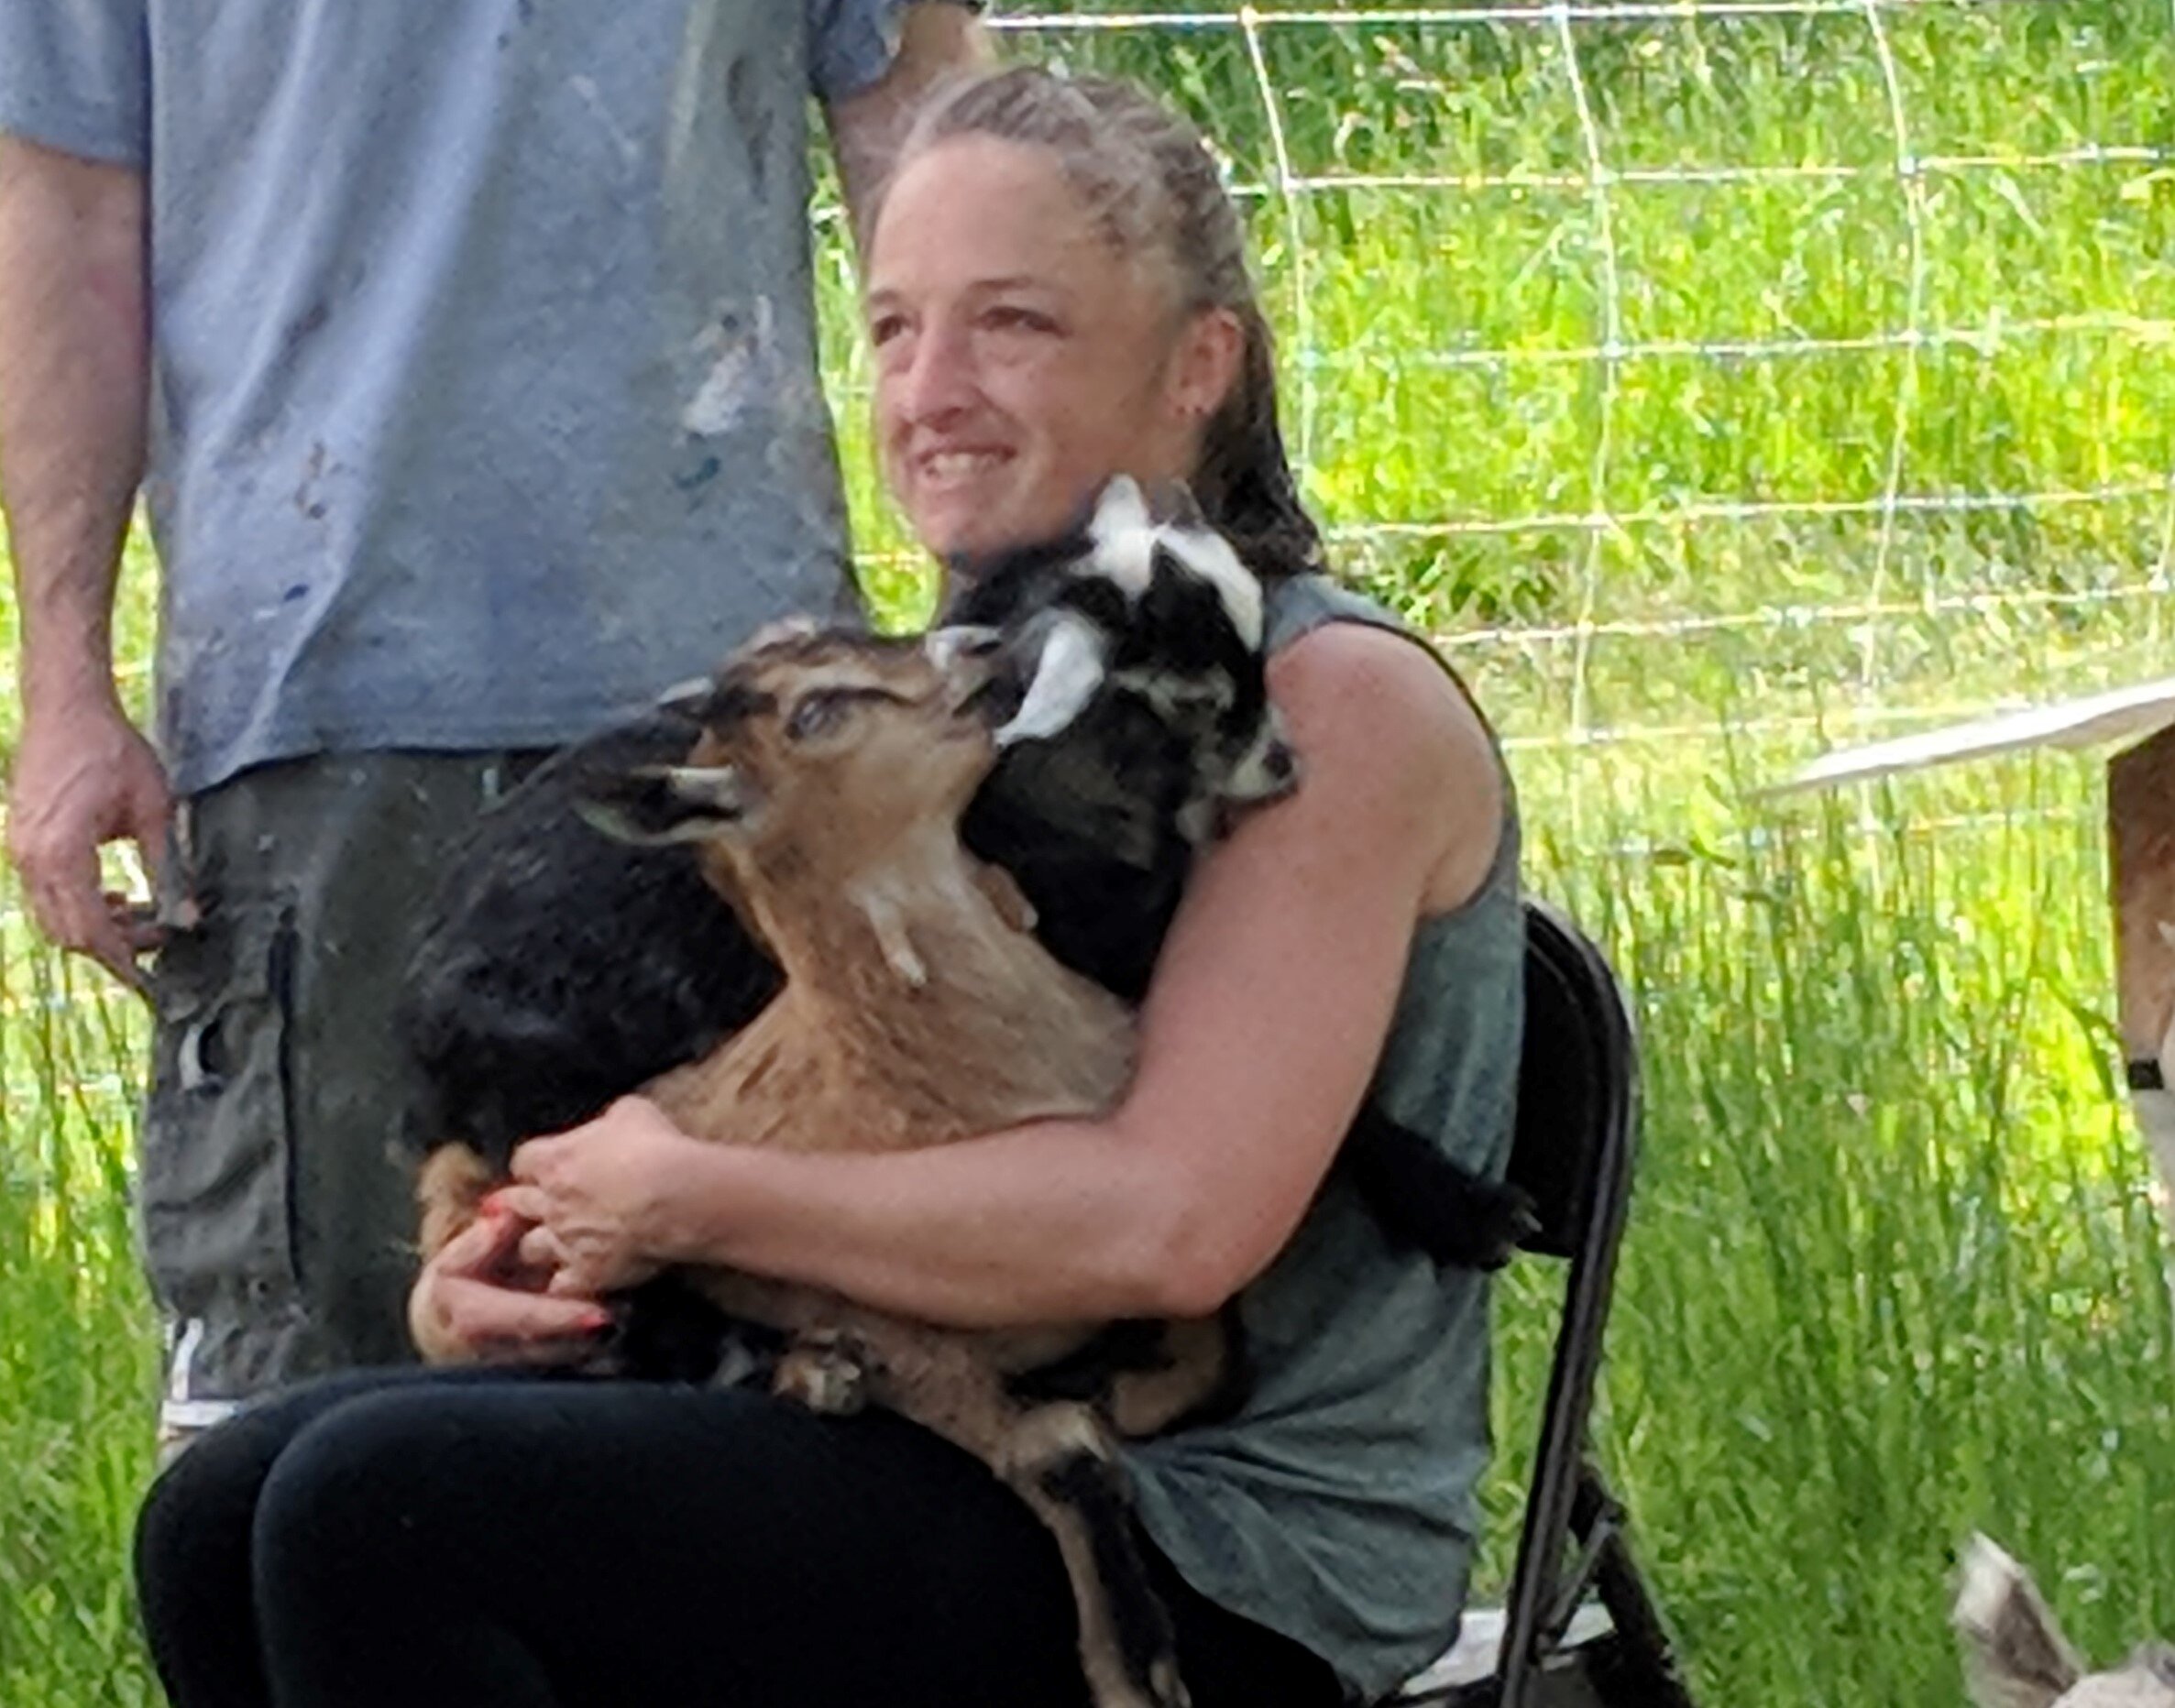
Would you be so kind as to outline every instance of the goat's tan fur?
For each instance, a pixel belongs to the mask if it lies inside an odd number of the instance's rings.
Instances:
[[[1135,1065],[1133,1016],[1115,996],[1055,962],[1030,934],[1031,914],[1006,875],[968,856],[957,838],[957,819],[995,758],[984,722],[962,705],[974,673],[947,673],[925,651],[858,645],[822,636],[759,645],[731,673],[752,702],[775,706],[708,732],[688,760],[691,770],[726,763],[752,798],[747,825],[707,843],[704,857],[785,970],[785,988],[766,1011],[711,1057],[662,1077],[649,1093],[686,1132],[730,1143],[806,1152],[895,1150],[938,1144],[1045,1117],[1102,1113],[1123,1094]],[[781,1367],[780,1385],[818,1405],[832,1401],[830,1337],[845,1337],[871,1399],[924,1424],[985,1461],[1053,1529],[1076,1592],[1084,1663],[1100,1708],[1137,1708],[1080,1515],[1045,1494],[1040,1474],[1070,1453],[1113,1453],[1104,1424],[1082,1405],[1024,1407],[1005,1391],[1003,1374],[1049,1361],[1086,1338],[1082,1326],[981,1333],[950,1332],[865,1309],[826,1293],[722,1271],[702,1276],[701,1287],[725,1311],[802,1336]],[[1225,1378],[1222,1334],[1204,1328],[1185,1363],[1145,1377],[1117,1407],[1137,1429],[1153,1430],[1201,1404]],[[829,741],[793,742],[785,733],[808,695],[862,695],[849,728]]]
[[[1133,1015],[1114,995],[1058,964],[1031,935],[1031,911],[1005,873],[974,860],[959,843],[957,820],[995,757],[985,723],[963,704],[980,667],[911,647],[828,634],[787,634],[752,641],[723,675],[737,712],[713,720],[679,774],[692,789],[728,789],[745,810],[700,838],[705,869],[767,945],[786,980],[771,1006],[710,1056],[661,1076],[644,1089],[684,1132],[718,1142],[804,1152],[896,1151],[942,1144],[1045,1117],[1102,1113],[1124,1093],[1136,1059]],[[1163,1368],[1117,1376],[1103,1415],[1074,1402],[1026,1405],[1006,1391],[1005,1374],[1041,1366],[1084,1343],[1098,1324],[980,1332],[949,1331],[865,1308],[826,1291],[718,1269],[689,1276],[728,1315],[787,1332],[777,1388],[825,1410],[874,1402],[921,1423],[987,1462],[1054,1532],[1076,1593],[1083,1663],[1098,1708],[1169,1708],[1185,1699],[1176,1677],[1158,1676],[1148,1697],[1130,1681],[1082,1515],[1045,1491],[1042,1473],[1082,1454],[1112,1461],[1112,1429],[1149,1434],[1205,1404],[1229,1382],[1233,1350],[1220,1323],[1171,1324]],[[788,734],[801,710],[827,695],[842,712],[838,731],[811,739]],[[473,1189],[448,1164],[446,1185]]]

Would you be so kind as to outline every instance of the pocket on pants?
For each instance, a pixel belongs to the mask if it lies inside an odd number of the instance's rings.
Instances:
[[[295,936],[291,913],[280,902],[220,902],[196,927],[170,934],[150,976],[157,1016],[151,1083],[140,1156],[139,1203],[148,1268],[163,1304],[183,1316],[199,1314],[212,1299],[243,1291],[255,1299],[289,1296],[296,1286],[291,1122],[287,1057]]]

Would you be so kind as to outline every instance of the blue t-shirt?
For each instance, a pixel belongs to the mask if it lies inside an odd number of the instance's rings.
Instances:
[[[0,130],[148,174],[154,382],[146,502],[165,572],[157,725],[178,787],[194,792],[264,760],[377,747],[481,750],[564,741],[710,665],[763,619],[852,608],[839,476],[814,356],[807,209],[807,97],[839,98],[875,81],[890,64],[901,0],[0,0]]]

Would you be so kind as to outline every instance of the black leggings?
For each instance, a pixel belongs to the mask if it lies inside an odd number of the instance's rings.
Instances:
[[[666,1703],[708,1707],[1071,1708],[1084,1703],[1069,1588],[1049,1535],[980,1463],[888,1414],[824,1419],[760,1393],[489,1372],[399,1371],[336,1377],[262,1404],[199,1440],[154,1484],[138,1522],[136,1565],[150,1652],[176,1708],[654,1708]],[[1343,1699],[1331,1669],[1305,1648],[1205,1601],[1149,1550],[1177,1627],[1181,1667],[1198,1708],[1329,1708]]]

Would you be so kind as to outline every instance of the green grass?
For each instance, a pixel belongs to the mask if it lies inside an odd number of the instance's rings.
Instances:
[[[127,1210],[128,1143],[142,1027],[126,1005],[93,987],[101,976],[69,968],[30,946],[19,916],[11,913],[0,931],[0,1699],[27,1708],[151,1700],[141,1672],[128,1589],[121,1568],[135,1504],[148,1473],[157,1359],[153,1326],[136,1265]]]
[[[1246,38],[1234,29],[1048,32],[1009,45],[1149,77],[1204,117],[1248,197],[1310,487],[1351,575],[1441,636],[1510,739],[1533,843],[1532,876],[1606,939],[1634,992],[1647,1053],[1648,1133],[1601,1404],[1604,1451],[1706,1703],[1946,1708],[1960,1697],[1944,1618],[1948,1549],[1982,1526],[2030,1562],[2075,1636],[2108,1659],[2148,1629],[2175,1633],[2175,1341],[2148,1176],[2118,1090],[2097,761],[2019,758],[1808,804],[1760,805],[1749,791],[1822,745],[2029,695],[2166,673],[2175,392],[2175,162],[1972,165],[1958,157],[2066,155],[2083,146],[2175,148],[2175,6],[2167,0],[2049,0],[1884,9],[1878,45],[1863,14],[1581,24],[1576,78],[1547,23],[1263,27],[1263,59],[1295,173],[1415,175],[1456,184],[1274,192],[1280,171]],[[140,1015],[36,948],[7,891],[0,924],[0,1695],[10,1708],[148,1699],[125,1589],[125,1538],[148,1461],[155,1357],[125,1208]],[[827,343],[871,588],[900,621],[926,609],[929,582],[875,491],[845,258],[824,250]],[[1505,1572],[1546,1323],[1539,1274],[1511,1279],[1487,1577]],[[1823,168],[1793,177],[1588,185],[1580,94],[1612,169]],[[1972,337],[1733,357],[1674,346],[1854,339],[1916,329]],[[2117,493],[2104,498],[1882,513],[1889,487],[1904,495]],[[152,578],[132,563],[121,648],[141,692]]]

